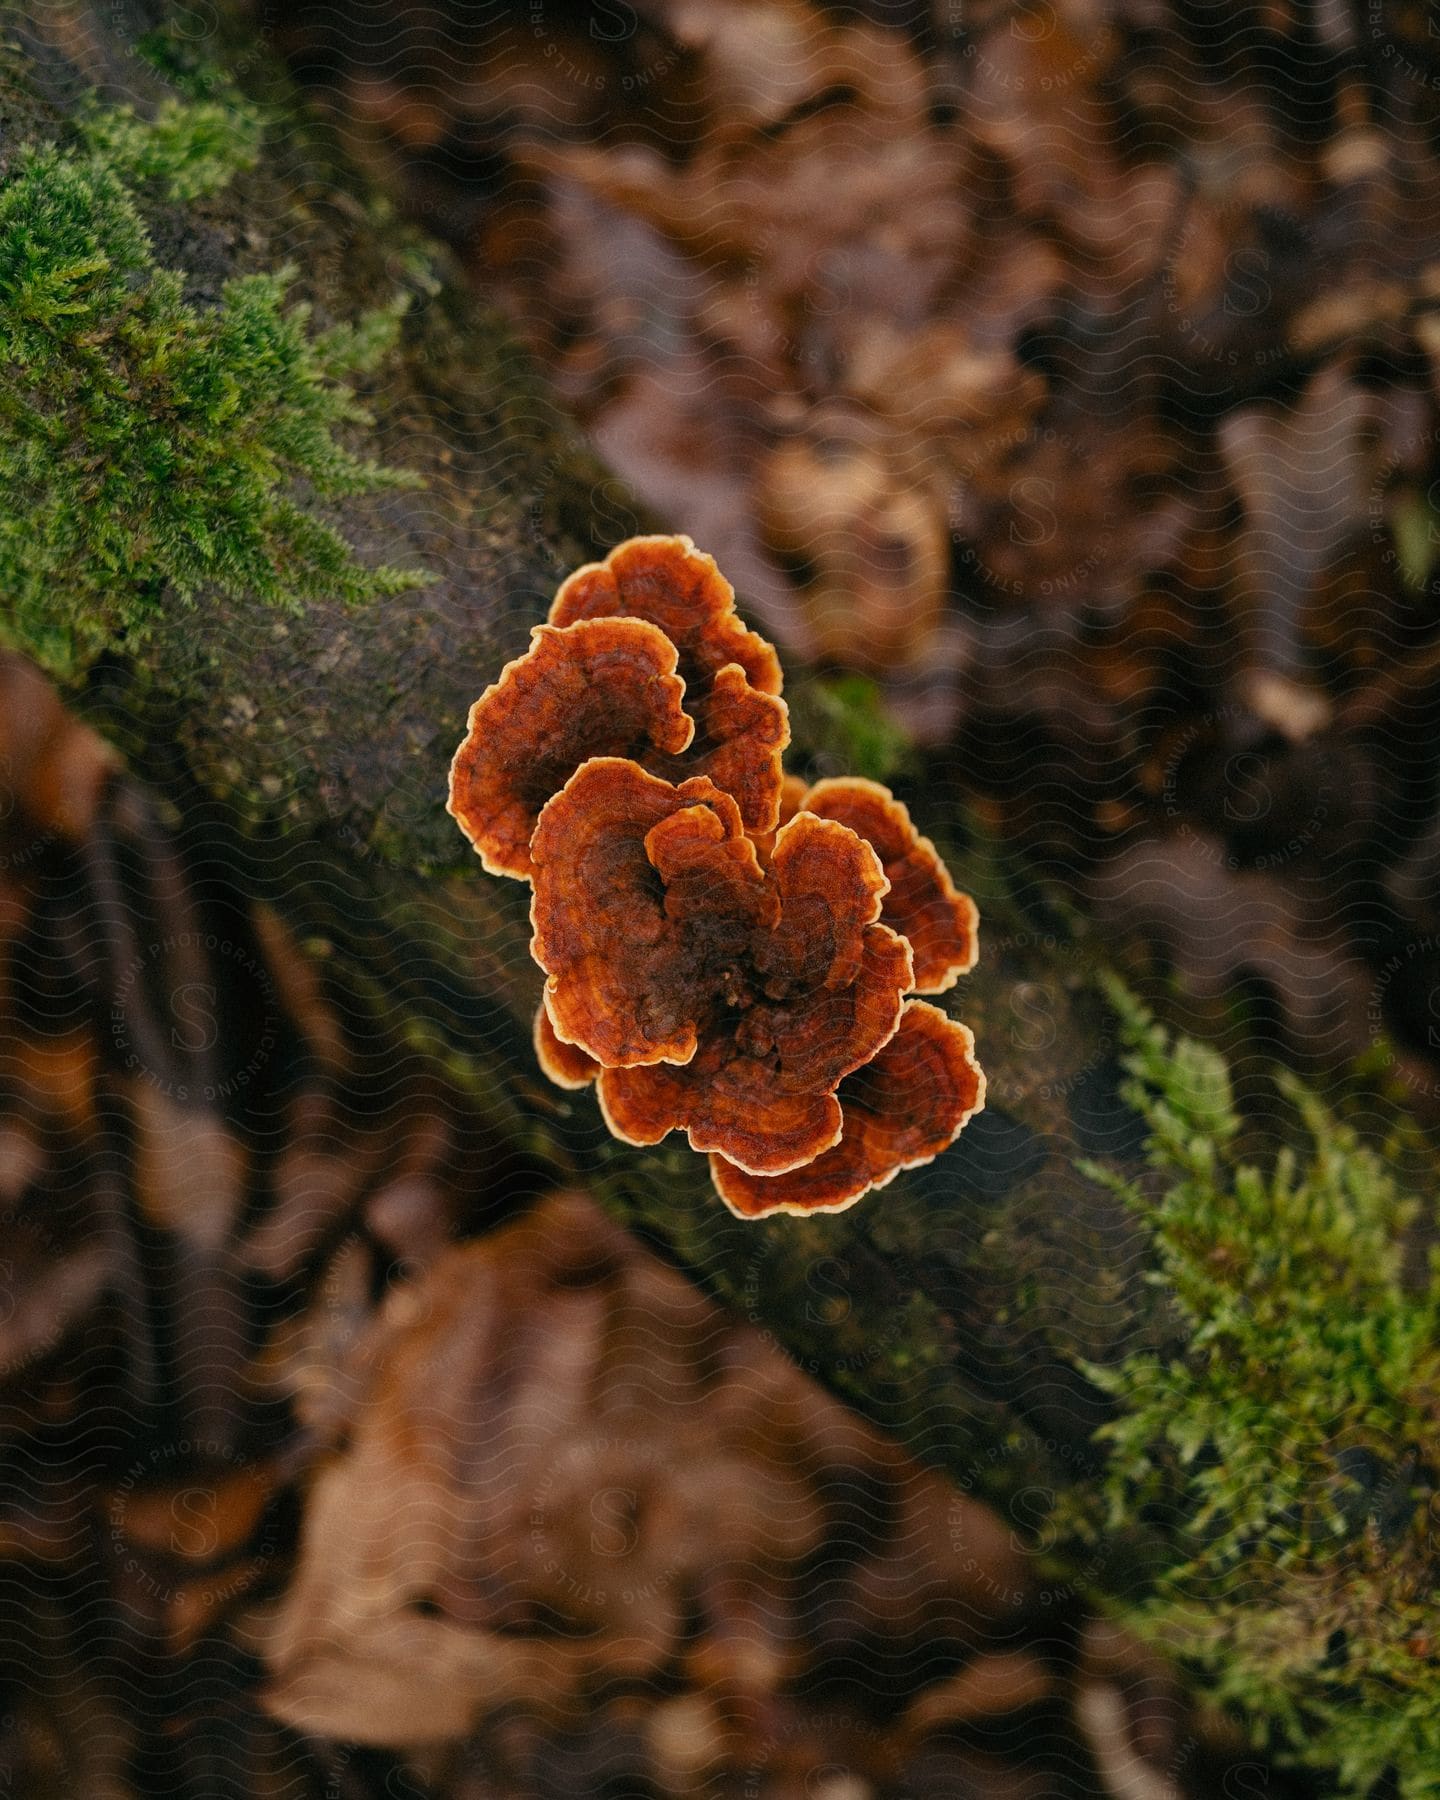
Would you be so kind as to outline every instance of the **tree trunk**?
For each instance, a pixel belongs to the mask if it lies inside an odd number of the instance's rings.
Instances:
[[[1023,916],[1007,897],[1001,863],[969,825],[943,768],[930,769],[905,797],[982,907],[982,962],[949,1003],[974,1029],[989,1082],[989,1105],[949,1153],[834,1219],[742,1224],[710,1192],[704,1159],[673,1142],[639,1153],[606,1136],[592,1096],[550,1090],[535,1067],[528,1034],[542,979],[528,955],[527,890],[486,876],[444,810],[446,771],[471,701],[527,640],[564,573],[649,521],[587,451],[493,313],[466,293],[446,253],[391,222],[256,48],[223,28],[211,49],[274,114],[260,169],[204,205],[175,210],[155,236],[161,259],[210,291],[226,276],[297,264],[296,293],[326,326],[413,289],[401,350],[365,397],[377,420],[363,453],[419,471],[425,486],[346,501],[336,519],[365,560],[426,567],[434,578],[420,590],[365,605],[321,604],[290,620],[249,599],[171,618],[132,656],[107,658],[70,697],[127,756],[136,772],[176,802],[245,891],[273,902],[311,952],[344,972],[350,993],[461,1077],[557,1179],[588,1183],[608,1207],[970,1492],[1005,1498],[1028,1486],[1056,1489],[1094,1467],[1090,1436],[1104,1409],[1072,1357],[1105,1357],[1156,1329],[1132,1220],[1074,1167],[1077,1155],[1134,1156],[1135,1122],[1118,1100],[1106,1013],[1087,981],[1091,952]],[[136,3],[51,5],[6,27],[19,44],[0,85],[6,136],[53,136],[87,85],[147,107],[165,87],[131,47],[151,20]],[[814,676],[790,667],[798,768],[820,747],[803,737]],[[436,280],[416,274],[417,249]]]

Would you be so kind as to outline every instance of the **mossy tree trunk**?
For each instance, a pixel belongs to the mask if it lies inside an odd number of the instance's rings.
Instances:
[[[541,978],[528,956],[527,890],[486,876],[444,811],[446,771],[472,699],[521,648],[564,573],[649,521],[586,450],[494,315],[467,294],[443,252],[410,236],[352,174],[261,53],[225,27],[204,48],[271,110],[261,166],[218,196],[151,219],[157,254],[203,301],[229,276],[296,265],[295,293],[325,326],[412,292],[399,350],[365,395],[377,421],[355,448],[421,474],[423,487],[363,496],[338,508],[335,520],[366,560],[427,568],[429,585],[370,605],[317,604],[295,619],[243,598],[168,619],[138,648],[106,658],[71,696],[125,752],[138,773],[172,796],[249,891],[273,901],[355,997],[466,1081],[559,1180],[584,1180],[621,1216],[973,1493],[1033,1496],[1023,1524],[1041,1524],[1050,1493],[1092,1470],[1100,1400],[1075,1369],[1074,1354],[1105,1358],[1155,1330],[1134,1226],[1117,1201],[1076,1172],[1077,1156],[1135,1154],[1135,1122],[1117,1100],[1113,1043],[1081,949],[1019,914],[939,771],[922,771],[905,795],[982,905],[982,963],[949,1002],[974,1027],[990,1084],[989,1108],[948,1155],[833,1220],[744,1225],[710,1193],[703,1159],[672,1143],[641,1154],[608,1139],[589,1095],[559,1095],[538,1076],[528,1038]],[[27,137],[54,138],[88,89],[149,108],[166,88],[136,44],[160,19],[134,4],[91,1],[8,18],[0,110],[7,159]],[[791,667],[799,769],[822,748],[804,737],[811,678]]]

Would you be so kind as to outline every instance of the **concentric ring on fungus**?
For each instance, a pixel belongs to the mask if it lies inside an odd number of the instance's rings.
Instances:
[[[927,1164],[942,1152],[984,1105],[985,1077],[974,1057],[971,1031],[924,1001],[909,1000],[897,1032],[868,1063],[841,1083],[838,1096],[843,1118],[842,1139],[803,1168],[767,1179],[744,1170],[720,1155],[711,1155],[712,1180],[722,1200],[737,1216],[754,1219],[780,1213],[802,1216],[846,1210],[871,1190],[887,1185],[900,1171]]]
[[[448,808],[492,874],[529,878],[529,843],[544,803],[585,761],[598,754],[643,755],[652,750],[669,756],[684,751],[694,739],[695,721],[683,710],[684,681],[676,675],[677,650],[658,628],[637,619],[592,621],[562,631],[546,624],[535,627],[528,652],[508,664],[470,709],[467,733],[452,762]]]
[[[841,1120],[834,1087],[894,1034],[913,971],[907,942],[877,920],[888,884],[873,849],[847,827],[802,813],[783,827],[764,868],[730,798],[703,777],[673,787],[621,758],[588,762],[544,809],[532,843],[534,956],[546,973],[545,1006],[555,1038],[600,1062],[599,1101],[612,1132],[631,1143],[652,1144],[675,1129],[685,1129],[695,1149],[722,1151],[739,1165],[764,1174],[797,1167],[837,1141]]]

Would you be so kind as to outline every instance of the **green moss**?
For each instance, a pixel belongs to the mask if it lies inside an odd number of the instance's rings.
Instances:
[[[224,596],[248,592],[289,612],[321,594],[358,600],[399,591],[424,579],[413,572],[361,566],[341,533],[315,510],[314,501],[413,482],[412,476],[363,460],[337,440],[337,429],[368,422],[345,378],[376,365],[396,339],[399,307],[344,329],[314,332],[305,306],[284,303],[292,270],[231,280],[211,306],[189,300],[182,273],[157,266],[141,208],[146,188],[189,198],[215,189],[255,157],[259,116],[236,101],[167,102],[149,123],[122,109],[87,114],[80,146],[28,146],[9,165],[0,198],[0,640],[25,650],[58,677],[69,678],[106,648],[144,634],[170,605],[192,606],[202,591]]]
[[[1122,1416],[1105,1430],[1114,1448],[1107,1486],[1112,1528],[1148,1521],[1164,1544],[1158,1580],[1134,1608],[1131,1622],[1202,1670],[1218,1697],[1253,1719],[1259,1733],[1300,1760],[1332,1768],[1357,1793],[1387,1774],[1405,1800],[1440,1793],[1440,1634],[1436,1633],[1440,1499],[1440,1266],[1433,1261],[1423,1284],[1402,1279],[1402,1240],[1415,1212],[1383,1155],[1364,1145],[1295,1077],[1277,1072],[1278,1121],[1297,1138],[1259,1167],[1235,1154],[1240,1128],[1224,1060],[1207,1047],[1168,1037],[1118,984],[1111,989],[1129,1048],[1127,1097],[1150,1126],[1147,1155],[1158,1182],[1134,1187],[1093,1169],[1145,1216],[1155,1234],[1160,1282],[1178,1311],[1187,1341],[1175,1355],[1139,1354],[1091,1373],[1122,1402]]]
[[[833,768],[879,781],[888,781],[916,766],[911,741],[887,710],[884,698],[874,681],[856,672],[817,677],[796,688],[790,697],[794,738],[805,746],[817,773],[829,772]]]
[[[253,168],[258,160],[264,124],[259,109],[237,98],[188,103],[172,98],[162,103],[151,120],[141,119],[131,106],[96,108],[83,114],[78,128],[85,145],[101,164],[130,183],[158,182],[173,201],[189,201],[221,191],[237,174]]]

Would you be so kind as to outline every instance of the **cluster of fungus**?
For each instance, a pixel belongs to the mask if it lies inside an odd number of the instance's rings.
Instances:
[[[547,977],[534,1035],[540,1066],[562,1088],[595,1087],[609,1131],[631,1145],[652,1145],[679,1128],[709,1160],[717,1193],[741,1217],[837,1211],[943,1150],[984,1101],[971,1032],[916,996],[941,994],[976,961],[977,913],[898,800],[868,779],[828,779],[808,787],[781,767],[790,732],[776,651],[737,617],[731,585],[687,537],[634,537],[566,579],[530,646],[475,703],[451,772],[449,809],[491,873],[532,882],[532,953]]]

